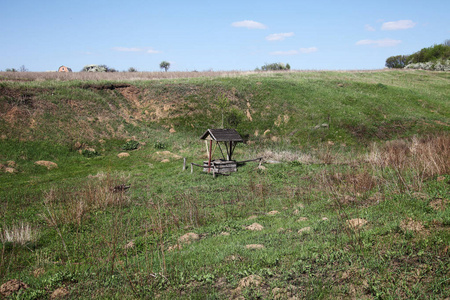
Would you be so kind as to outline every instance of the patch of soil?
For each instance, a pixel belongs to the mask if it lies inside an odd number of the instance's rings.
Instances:
[[[171,158],[177,160],[182,158],[181,156],[173,153],[169,151],[158,151],[154,153],[154,157],[156,160],[169,159]]]
[[[35,164],[38,165],[46,167],[49,171],[50,170],[55,168],[58,168],[58,165],[56,163],[49,161],[36,161]]]
[[[26,289],[30,287],[27,284],[16,279],[12,279],[8,281],[0,286],[0,294],[6,297],[22,289]]]
[[[367,223],[368,223],[368,221],[364,219],[358,218],[354,218],[356,219],[346,220],[347,226],[348,226],[352,229],[357,230],[355,229],[359,229]]]
[[[271,211],[266,214],[266,215],[273,216],[279,214],[279,212],[275,210],[273,211]]]
[[[261,225],[257,223],[254,223],[246,227],[245,228],[252,231],[260,231],[265,228]]]
[[[42,268],[38,268],[34,270],[31,273],[33,276],[37,278],[44,274],[45,274],[45,270]]]
[[[409,218],[402,220],[402,222],[400,224],[400,228],[404,231],[412,231],[418,233],[426,233],[427,231],[424,227],[422,223],[418,221],[416,221],[411,218]]]
[[[445,210],[450,200],[441,198],[437,198],[433,200],[429,203],[429,206],[433,208],[435,210]]]
[[[298,234],[302,234],[305,233],[310,232],[311,228],[312,227],[305,227],[303,228],[299,230],[298,229]]]
[[[127,87],[123,87],[117,88],[118,90],[124,97],[126,99],[137,107],[140,108],[142,107],[142,103],[139,100],[139,96],[141,93],[141,92],[137,87],[133,86],[125,86]]]
[[[261,277],[257,275],[251,275],[241,279],[239,282],[239,288],[244,288],[252,286],[257,286],[261,285],[262,281],[262,277]]]
[[[119,83],[110,83],[106,84],[84,84],[80,87],[84,89],[103,90],[112,90],[126,88],[130,87],[130,85],[129,84]]]
[[[245,246],[246,249],[255,250],[263,249],[265,248],[264,245],[260,244],[249,244]]]
[[[193,241],[196,241],[200,239],[200,236],[198,234],[191,232],[192,233],[187,233],[179,238],[178,241],[181,243],[189,244],[190,243]]]
[[[68,290],[64,287],[60,287],[62,288],[59,288],[54,291],[53,292],[50,297],[50,299],[58,299],[63,298],[69,294]]]

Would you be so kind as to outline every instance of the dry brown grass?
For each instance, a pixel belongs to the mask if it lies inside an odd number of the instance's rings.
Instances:
[[[20,225],[6,226],[0,232],[0,240],[3,244],[7,242],[23,245],[27,244],[27,243],[35,241],[37,237],[37,232],[32,229],[30,225],[25,223],[21,223]]]
[[[195,71],[175,72],[73,72],[69,73],[61,72],[0,72],[0,81],[4,80],[17,81],[35,81],[54,80],[58,81],[81,80],[89,81],[104,80],[114,81],[119,80],[123,81],[144,80],[173,79],[179,78],[218,77],[229,77],[246,76],[252,74],[258,74],[262,76],[269,76],[274,73],[287,73],[284,71],[269,71],[265,72],[251,71],[245,71],[232,70],[228,71],[203,71],[199,72]],[[340,71],[332,71],[338,73],[365,73],[370,72],[391,71],[389,70],[342,70]],[[292,70],[288,73],[316,73],[327,72],[327,70]]]
[[[0,72],[0,80],[21,81],[42,81],[46,80],[67,81],[73,80],[94,81],[98,80],[119,81],[150,80],[167,79],[186,78],[209,77],[228,77],[243,76],[255,73],[257,72],[229,71],[206,71],[204,72],[74,72],[70,73],[56,72]]]
[[[103,209],[113,206],[121,207],[129,203],[129,196],[124,192],[115,192],[114,187],[125,182],[128,179],[123,176],[115,178],[110,175],[106,175],[105,177],[93,178],[82,187],[78,187],[72,190],[62,189],[51,189],[45,195],[44,203],[46,208],[45,213],[41,215],[49,225],[53,227],[62,224],[72,224],[81,225],[82,221],[87,217],[88,213],[94,210]]]
[[[420,139],[415,137],[410,140],[399,140],[387,142],[384,146],[380,147],[374,145],[370,153],[368,154],[367,159],[373,166],[379,168],[392,167],[399,170],[415,170],[419,172],[425,177],[429,177],[437,175],[441,175],[450,173],[450,135],[445,134],[438,136],[431,136]]]
[[[366,159],[372,166],[374,170],[386,174],[391,170],[395,175],[400,192],[410,191],[413,189],[421,191],[423,181],[429,178],[450,173],[450,134],[442,134],[420,138],[414,137],[409,140],[398,140],[386,142],[382,147],[373,145],[371,150]]]

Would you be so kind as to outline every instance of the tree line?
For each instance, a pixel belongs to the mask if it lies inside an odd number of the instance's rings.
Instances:
[[[119,72],[117,69],[110,67],[106,65],[102,64],[103,65],[88,65],[84,66],[80,72]],[[9,72],[28,72],[28,70],[23,64],[19,69],[13,68],[8,68],[4,71]],[[160,68],[166,72],[167,72],[170,67],[170,63],[166,61],[162,61],[159,66]],[[138,72],[137,68],[131,67],[126,71],[129,72]]]
[[[400,55],[392,56],[386,59],[385,66],[389,68],[403,68],[410,64],[433,62],[441,61],[445,63],[446,61],[450,59],[450,38],[443,43],[434,45],[430,47],[421,49],[421,50],[410,55]]]

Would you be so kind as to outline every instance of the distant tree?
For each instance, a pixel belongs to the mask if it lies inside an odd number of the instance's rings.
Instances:
[[[105,72],[117,72],[117,70],[113,68],[111,68],[106,65],[101,65],[98,67],[105,69]]]
[[[26,72],[29,70],[24,66],[26,65],[22,65],[19,69],[20,72]]]
[[[106,72],[106,68],[102,66],[98,65],[87,65],[83,67],[82,72]]]
[[[288,62],[286,65],[286,70],[290,70],[291,68],[291,67]]]
[[[448,39],[444,41],[443,45],[446,46],[450,46],[450,39]]]
[[[133,68],[135,67],[130,67],[128,70],[128,72],[137,72],[137,69]]]
[[[18,72],[18,70],[14,68],[8,68],[4,71],[9,72]]]
[[[275,71],[284,70],[288,70],[290,69],[290,65],[289,64],[285,65],[284,63],[272,63],[270,64],[266,64],[261,67],[261,70],[264,71]]]
[[[113,68],[111,68],[106,65],[87,65],[83,67],[82,72],[117,72],[117,70]]]
[[[398,55],[396,56],[392,56],[387,59],[386,60],[385,66],[388,68],[403,68],[407,65],[409,57],[408,55]]]
[[[166,61],[162,61],[160,64],[160,68],[165,70],[166,73],[170,67],[170,63]]]

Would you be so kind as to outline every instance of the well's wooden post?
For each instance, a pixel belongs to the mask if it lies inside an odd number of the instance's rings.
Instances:
[[[183,171],[187,170],[186,169],[186,158],[184,158],[183,165]]]
[[[210,140],[209,154],[208,169],[208,173],[210,173],[211,166],[212,154],[212,140]]]

